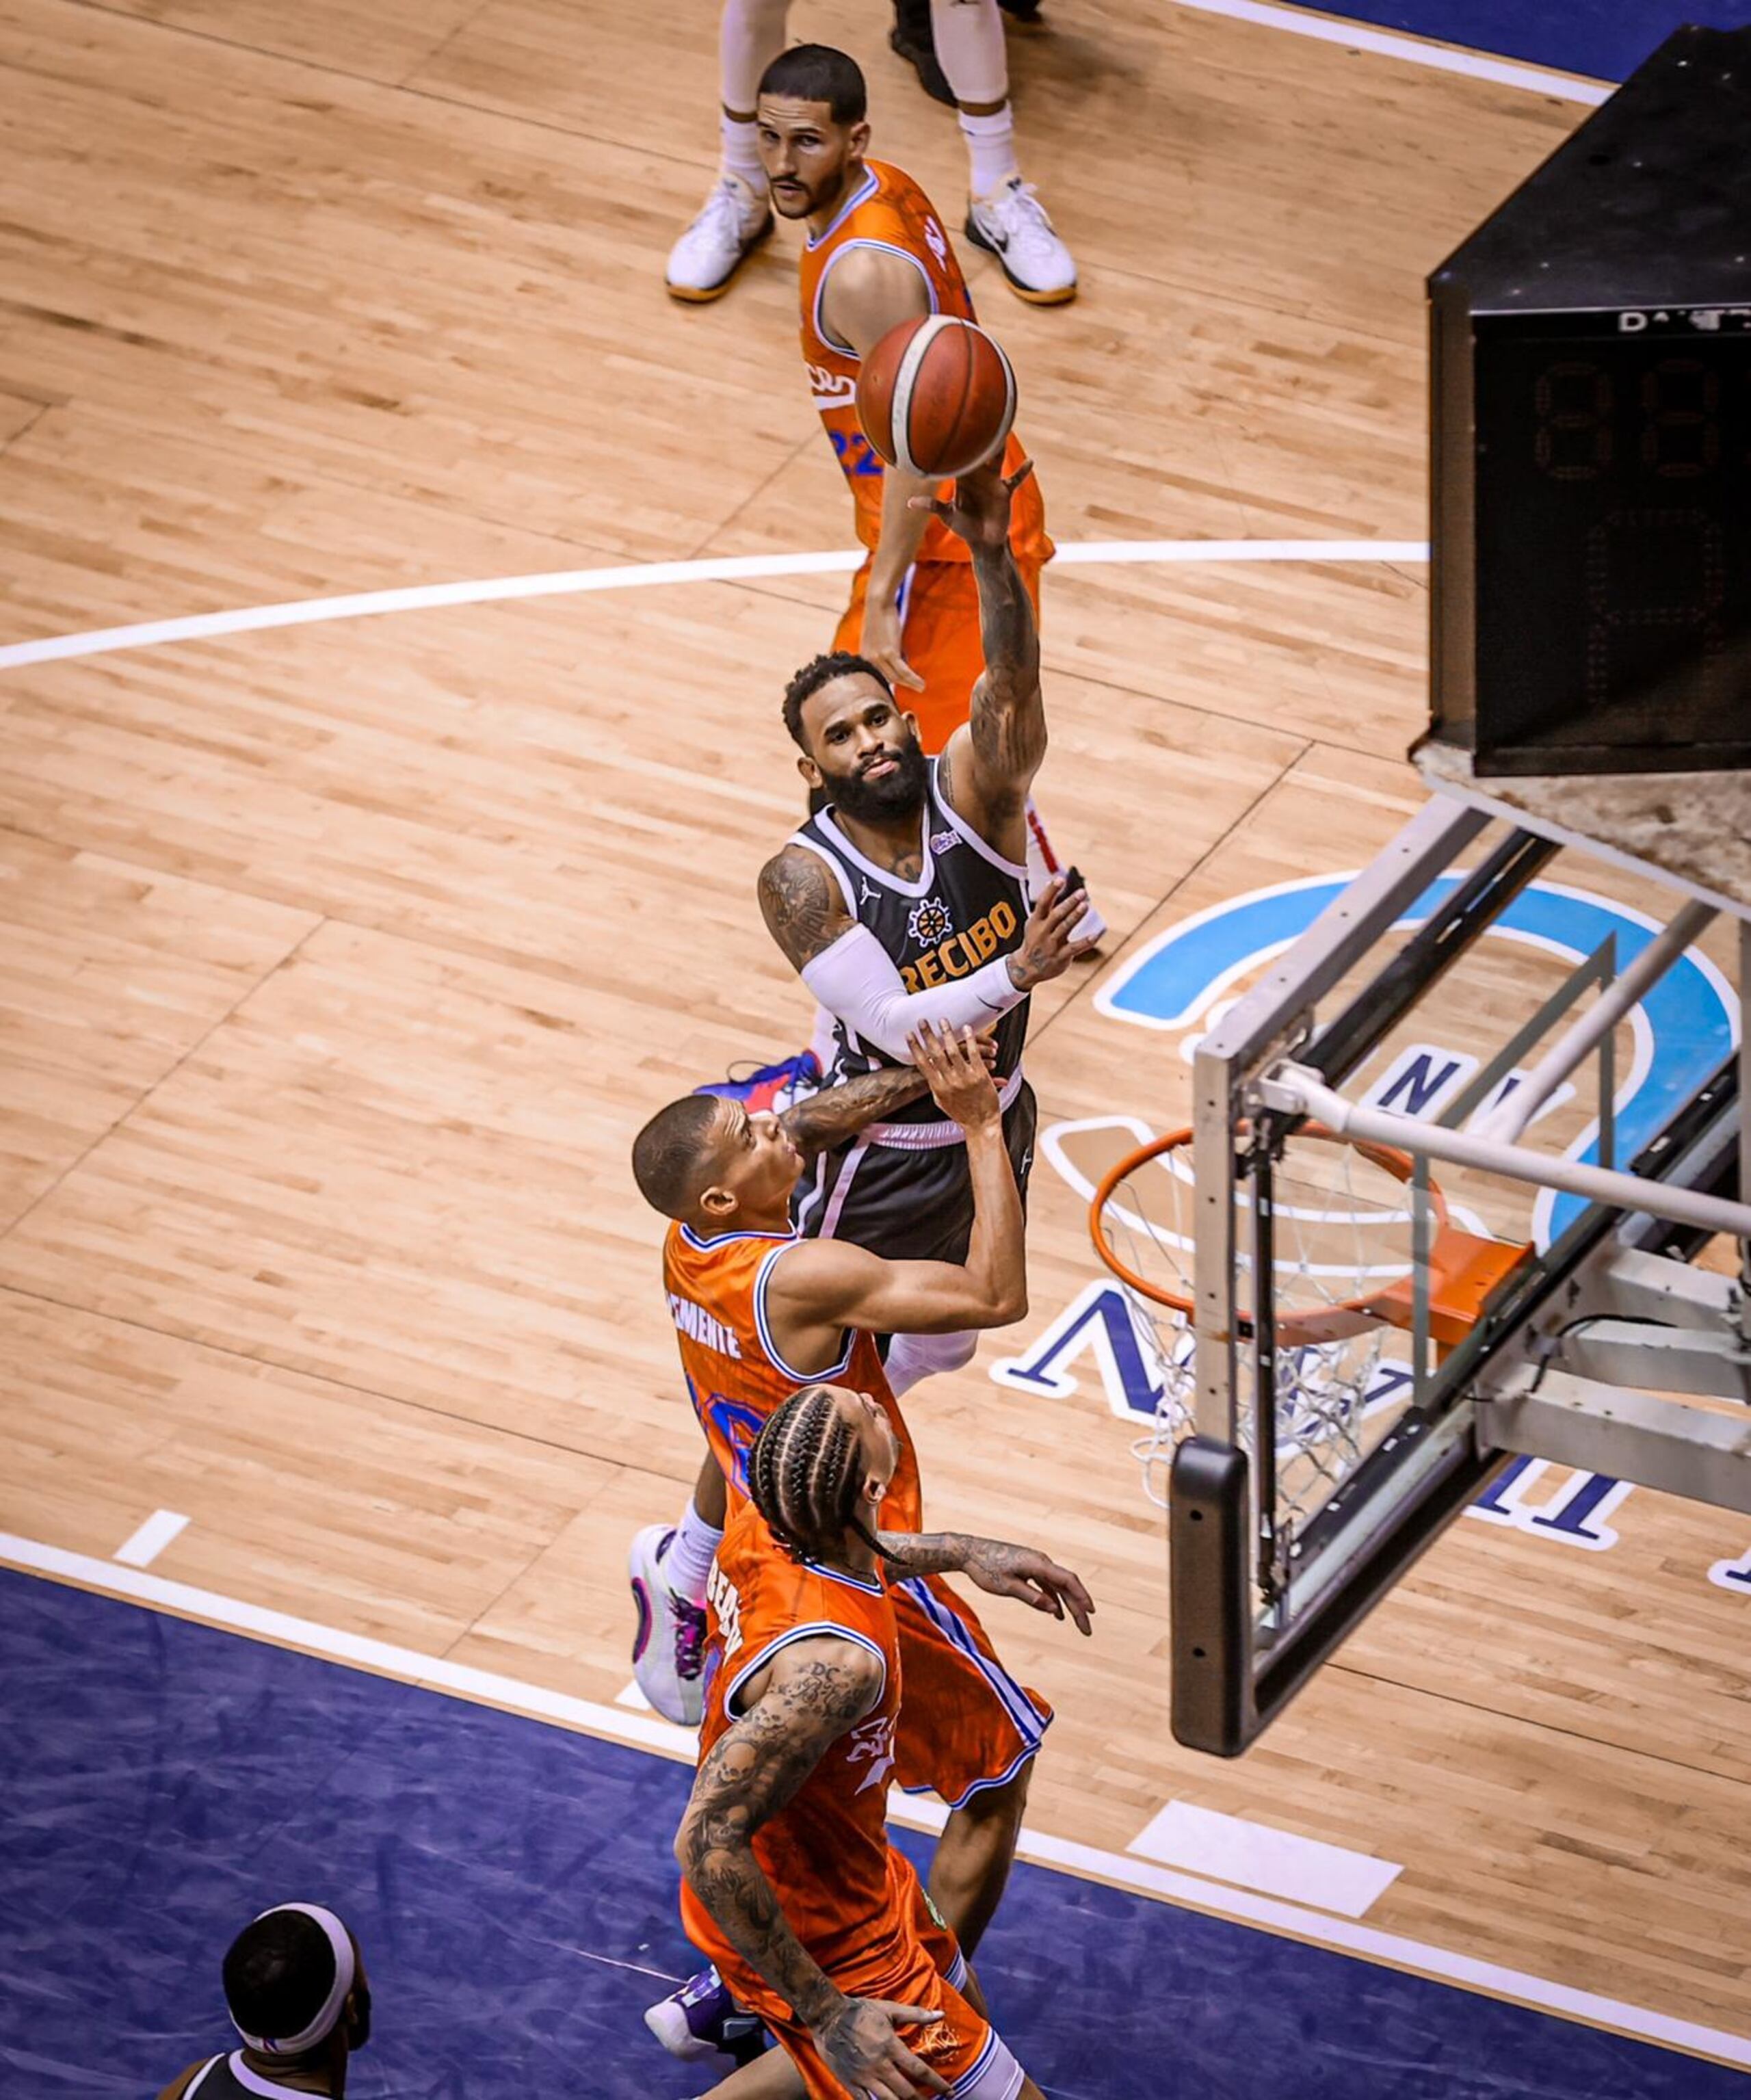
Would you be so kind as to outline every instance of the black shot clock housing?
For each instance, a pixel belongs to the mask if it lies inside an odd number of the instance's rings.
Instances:
[[[1429,280],[1431,342],[1432,737],[1471,750],[1476,776],[1731,769],[1751,765],[1751,30],[1676,32]]]

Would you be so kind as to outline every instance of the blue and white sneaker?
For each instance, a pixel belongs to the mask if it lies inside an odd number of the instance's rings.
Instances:
[[[698,1727],[703,1714],[708,1623],[705,1608],[675,1592],[664,1578],[660,1564],[675,1535],[673,1529],[656,1524],[637,1533],[629,1550],[629,1572],[638,1621],[633,1655],[635,1682],[651,1707],[665,1718],[682,1727]]]
[[[774,1064],[739,1073],[734,1071],[725,1081],[705,1083],[693,1089],[695,1093],[734,1099],[743,1102],[751,1114],[767,1111],[780,1114],[821,1088],[823,1075],[820,1062],[813,1049]]]
[[[668,2054],[683,2061],[698,2062],[720,2052],[730,2055],[739,2067],[765,2050],[767,2039],[765,2026],[756,2015],[738,2006],[714,1965],[695,1974],[677,1992],[646,2010],[645,2023]]]

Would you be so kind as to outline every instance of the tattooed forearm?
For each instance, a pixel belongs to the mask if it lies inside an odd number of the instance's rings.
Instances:
[[[1067,1616],[1085,1635],[1089,1633],[1095,1606],[1080,1578],[1039,1551],[1004,1542],[959,1533],[924,1535],[879,1533],[877,1542],[884,1557],[909,1576],[959,1572],[993,1595],[1012,1598],[1062,1620]]]
[[[772,1812],[771,1795],[780,1789],[787,1798],[805,1777],[815,1758],[805,1754],[801,1771],[790,1772],[798,1759],[770,1742],[761,1752],[737,1740],[739,1728],[722,1737],[700,1766],[691,1802],[677,1841],[677,1855],[690,1886],[734,1946],[803,2019],[811,2024],[831,2013],[840,1996],[796,1938],[751,1846],[752,1833]]]
[[[858,1076],[838,1085],[822,1089],[780,1117],[787,1133],[809,1158],[921,1096],[927,1090],[926,1082],[915,1069],[907,1065]]]
[[[959,1533],[901,1534],[878,1532],[878,1543],[884,1558],[909,1575],[957,1572],[964,1567],[972,1549],[985,1542]]]
[[[798,1940],[752,1846],[754,1833],[783,1809],[809,1777],[828,1745],[866,1714],[880,1692],[880,1674],[872,1679],[867,1657],[855,1653],[847,1661],[793,1653],[751,1712],[721,1736],[702,1762],[676,1843],[676,1854],[691,1887],[734,1946],[805,2023],[814,2026],[832,2015],[842,1996]]]
[[[1038,638],[1032,604],[1008,547],[975,550],[973,562],[980,600],[985,672],[973,690],[969,726],[981,774],[990,787],[1012,783],[1025,787],[1039,769],[1046,751],[1046,728],[1040,685]]]
[[[824,864],[815,854],[799,847],[785,848],[763,867],[757,886],[761,913],[770,932],[793,967],[800,970],[840,938],[850,923],[841,898]]]

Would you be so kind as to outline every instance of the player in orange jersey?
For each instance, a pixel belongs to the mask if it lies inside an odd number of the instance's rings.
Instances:
[[[926,752],[934,755],[966,717],[971,689],[982,668],[977,605],[965,547],[927,514],[909,509],[911,497],[936,494],[935,482],[885,466],[862,433],[853,399],[861,360],[892,327],[937,311],[973,320],[973,306],[942,221],[924,191],[901,170],[869,160],[863,77],[849,57],[824,46],[803,44],[781,55],[762,76],[757,113],[761,151],[777,211],[806,225],[800,276],[802,352],[816,406],[853,495],[856,532],[868,553],[835,646],[862,654],[909,694]],[[1037,479],[1019,493],[1012,520],[1011,547],[1036,603],[1041,570],[1053,552]],[[1003,464],[1012,472],[1025,455],[1012,432]]]
[[[757,113],[760,149],[776,211],[806,226],[801,263],[801,346],[815,404],[853,496],[857,534],[867,551],[835,638],[835,649],[862,655],[903,695],[926,755],[937,755],[968,718],[973,687],[985,668],[978,593],[966,545],[926,507],[940,484],[884,465],[862,433],[854,403],[862,360],[893,327],[937,311],[973,320],[973,304],[940,218],[925,192],[902,170],[867,157],[870,134],[862,74],[845,53],[806,44],[783,53],[762,76]],[[1010,518],[1009,546],[1037,616],[1042,570],[1053,553],[1037,478],[1017,483]],[[1036,889],[1060,864],[1030,803],[1028,857]],[[1025,457],[1013,431],[1001,457],[1003,473],[1013,476]],[[1091,912],[1083,938],[1092,942],[1105,929]]]
[[[1075,296],[1075,262],[1017,164],[1000,3],[1025,12],[1029,0],[896,0],[901,21],[889,42],[913,63],[937,99],[956,104],[969,158],[968,237],[996,255],[1012,289],[1030,304],[1058,304]],[[677,299],[698,303],[722,297],[744,258],[771,234],[773,218],[757,148],[755,104],[762,72],[785,48],[790,0],[723,0],[720,20],[721,158],[718,173],[704,205],[671,250],[665,276],[668,292]]]
[[[892,1490],[898,1524],[915,1530],[922,1516],[916,1461],[873,1336],[894,1335],[890,1366],[914,1335],[996,1326],[1022,1317],[1025,1306],[1022,1207],[1004,1140],[996,1089],[969,1032],[959,1038],[920,1037],[911,1048],[942,1114],[955,1118],[964,1136],[975,1214],[963,1262],[886,1261],[849,1242],[801,1238],[791,1229],[787,1210],[801,1158],[778,1118],[749,1116],[737,1101],[690,1096],[653,1118],[634,1145],[634,1174],[646,1199],[673,1220],[664,1246],[665,1286],[693,1402],[713,1454],[695,1489],[690,1515],[695,1527],[717,1515],[712,1492],[721,1480],[732,1509],[746,1494],[747,1451],[761,1425],[793,1391],[823,1379],[843,1379],[875,1393],[891,1410],[905,1449]],[[1013,1857],[1033,1760],[1052,1715],[1046,1703],[1005,1672],[975,1615],[946,1587],[924,1577],[896,1590],[909,1695],[896,1754],[902,1785],[937,1792],[952,1811],[932,1862],[931,1892],[970,1952],[996,1909]],[[646,2016],[666,2047],[691,2055],[695,2032],[728,2009],[705,2014],[691,1988]],[[672,1545],[646,1577],[646,1625],[664,1609]],[[877,1080],[874,1076],[813,1097],[805,1110]],[[640,1667],[647,1697],[662,1688]]]
[[[751,1502],[731,1520],[713,1577],[714,1660],[698,1774],[674,1848],[683,1870],[682,1916],[690,1936],[778,2036],[809,2100],[843,2100],[846,2092],[893,2100],[953,2091],[958,2100],[1041,2100],[990,2022],[963,1953],[885,1831],[885,1798],[906,1699],[909,1703],[895,1584],[952,1570],[1090,1630],[1091,1599],[1075,1575],[1028,1549],[962,1536],[919,1537],[888,1530],[906,1454],[904,1435],[874,1395],[818,1384],[796,1392],[765,1424],[749,1454]],[[764,2063],[730,2082],[740,2093],[786,2090]]]

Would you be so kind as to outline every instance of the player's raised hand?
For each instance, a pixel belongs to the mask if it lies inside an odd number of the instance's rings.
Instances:
[[[906,663],[902,652],[902,622],[897,602],[880,602],[872,598],[867,602],[858,651],[884,675],[894,688],[923,691],[927,682]]]
[[[958,1031],[927,1023],[907,1039],[911,1062],[926,1080],[937,1105],[943,1114],[967,1129],[999,1118],[1000,1113],[997,1088],[983,1052],[982,1039],[969,1027]]]
[[[949,2084],[903,2045],[895,2029],[934,2025],[940,2016],[930,2008],[874,1999],[849,1997],[810,2032],[830,2069],[851,2092],[878,2095],[878,2100],[916,2100],[919,2095],[949,2093]]]
[[[1087,909],[1087,893],[1079,882],[1072,888],[1065,875],[1053,876],[1041,891],[1025,927],[1021,946],[1006,959],[1009,977],[1017,990],[1025,991],[1064,973],[1072,961],[1092,951],[1096,942],[1074,939],[1073,930]]]
[[[1012,496],[1033,472],[1032,461],[1025,459],[1011,475],[1002,474],[999,458],[964,474],[955,482],[954,500],[949,502],[938,496],[916,496],[909,500],[911,509],[928,510],[974,549],[999,549],[1008,542]]]
[[[988,1594],[1013,1598],[1061,1620],[1068,1615],[1083,1635],[1090,1635],[1095,1605],[1080,1577],[1039,1551],[1012,1543],[976,1538],[967,1539],[958,1568]]]

